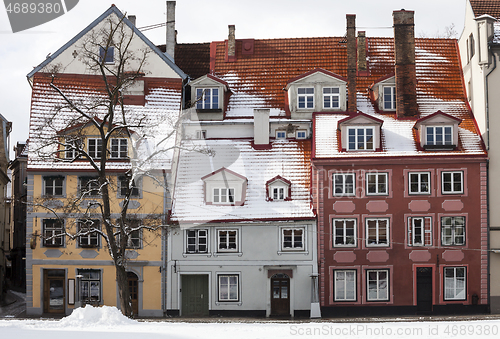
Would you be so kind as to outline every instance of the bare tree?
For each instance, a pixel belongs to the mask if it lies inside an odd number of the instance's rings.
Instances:
[[[419,32],[418,37],[421,38],[437,38],[454,39],[458,38],[458,33],[455,28],[455,24],[453,23],[444,28],[444,33],[439,30],[432,34],[428,34],[428,32],[422,31]]]
[[[101,29],[91,31],[78,46],[73,55],[86,67],[86,72],[100,78],[98,93],[84,98],[71,95],[71,89],[59,85],[60,73],[66,65],[53,65],[43,72],[51,75],[50,87],[61,99],[39,127],[36,139],[31,146],[40,158],[58,162],[75,163],[85,160],[90,166],[93,173],[79,188],[78,194],[67,199],[62,206],[53,207],[47,200],[33,201],[34,205],[48,209],[59,219],[67,215],[77,215],[75,222],[79,227],[69,227],[62,233],[47,235],[43,241],[64,237],[76,239],[97,234],[103,240],[114,264],[121,310],[127,316],[133,316],[127,278],[127,250],[140,230],[143,238],[146,232],[153,234],[165,226],[165,217],[161,210],[138,221],[129,212],[129,205],[137,182],[146,177],[151,179],[160,187],[166,189],[167,178],[160,169],[179,145],[174,141],[184,116],[181,111],[174,115],[151,116],[138,110],[133,112],[124,102],[125,97],[140,78],[147,74],[148,56],[151,50],[133,48],[134,34],[121,18],[109,17]],[[131,153],[120,186],[113,181],[116,172],[109,173],[109,158],[123,146],[110,143],[118,137],[127,140],[126,146]],[[112,207],[118,189],[122,198],[118,218]],[[91,144],[87,137],[89,128],[95,135]],[[99,211],[99,223],[95,222],[95,211]],[[150,145],[152,134],[155,139],[154,146]],[[113,64],[108,60],[112,53],[114,58]]]

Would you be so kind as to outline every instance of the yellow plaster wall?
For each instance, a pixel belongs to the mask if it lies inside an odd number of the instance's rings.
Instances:
[[[161,310],[161,274],[158,266],[146,266],[143,270],[143,281],[144,279],[143,288],[143,309],[152,310]]]

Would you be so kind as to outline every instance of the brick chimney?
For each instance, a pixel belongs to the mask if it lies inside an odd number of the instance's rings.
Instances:
[[[129,14],[128,19],[134,26],[136,26],[136,16],[134,15],[130,15]]]
[[[254,109],[254,144],[259,147],[266,146],[270,145],[269,132],[269,126],[270,109]]]
[[[229,31],[228,35],[227,48],[226,61],[228,62],[232,62],[236,61],[236,50],[235,29],[235,25],[228,25],[228,31]]]
[[[356,15],[348,14],[346,15],[347,27],[347,70],[348,92],[348,112],[357,112],[356,91],[356,65],[357,59],[356,36],[355,37],[356,28],[355,23]]]
[[[362,73],[367,71],[366,48],[366,35],[365,31],[360,31],[358,32],[357,45],[357,55],[358,57],[357,62],[357,66],[358,74]]]
[[[396,94],[396,113],[398,118],[413,117],[418,116],[418,110],[416,96],[416,79],[415,56],[414,18],[414,11],[407,11],[403,10],[393,12],[394,36],[395,64]]]
[[[166,53],[174,59],[175,55],[176,38],[175,23],[175,11],[176,1],[167,1],[167,21],[166,25],[167,29],[166,34]]]

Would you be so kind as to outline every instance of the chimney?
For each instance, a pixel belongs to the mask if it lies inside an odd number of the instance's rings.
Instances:
[[[269,145],[269,125],[270,109],[254,109],[254,144],[256,145],[265,146]]]
[[[367,71],[366,49],[366,35],[365,31],[358,31],[357,48],[358,48],[357,53],[358,53],[357,66],[358,73]]]
[[[174,60],[175,54],[176,37],[175,24],[175,11],[176,1],[167,1],[167,21],[166,25],[167,29],[166,36],[166,53],[170,55]]]
[[[232,62],[236,61],[236,50],[235,29],[235,25],[228,25],[229,33],[228,32],[227,52],[227,56],[226,61],[228,62]]]
[[[356,28],[355,23],[356,15],[348,14],[346,15],[347,27],[347,70],[348,92],[348,112],[357,112],[356,91],[356,63],[357,59],[356,44],[356,38],[355,34]]]
[[[414,18],[414,11],[407,11],[403,10],[393,12],[394,34],[395,66],[396,92],[396,113],[398,118],[410,117],[414,117],[418,115],[418,111],[416,97],[416,79],[415,56]]]
[[[134,15],[130,15],[129,14],[128,19],[134,26],[136,26],[136,16]]]

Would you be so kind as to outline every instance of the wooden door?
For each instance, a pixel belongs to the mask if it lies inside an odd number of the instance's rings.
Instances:
[[[182,275],[182,307],[181,311],[183,316],[209,316],[209,311],[208,278],[208,275]]]
[[[131,299],[132,309],[133,315],[138,315],[138,296],[139,292],[138,285],[138,279],[137,275],[132,272],[127,272],[128,284],[130,297]]]
[[[271,316],[290,316],[290,281],[289,277],[285,274],[279,273],[281,274],[276,274],[271,277]]]
[[[432,292],[432,267],[417,267],[417,284],[416,282],[417,289],[417,312],[421,313],[432,312],[432,301],[433,297]]]
[[[43,311],[46,313],[65,313],[65,270],[44,270],[43,275]]]

